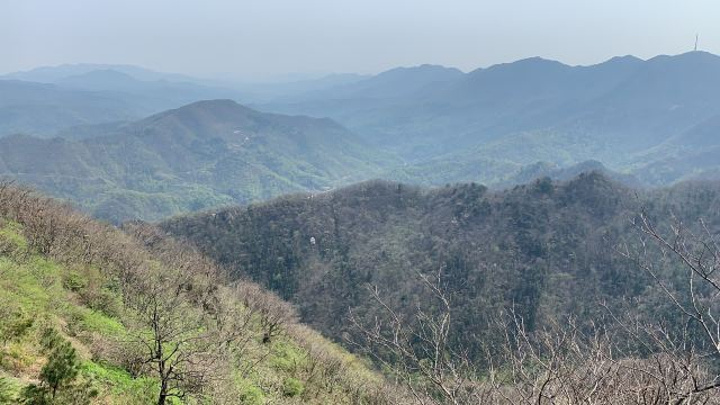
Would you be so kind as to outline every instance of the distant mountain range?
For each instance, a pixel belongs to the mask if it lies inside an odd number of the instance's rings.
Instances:
[[[541,161],[566,166],[589,160],[599,160],[613,169],[630,173],[651,184],[665,184],[716,170],[716,164],[703,159],[690,159],[694,154],[705,152],[685,142],[685,135],[701,132],[706,140],[719,131],[717,116],[720,112],[720,57],[701,51],[675,56],[661,56],[645,61],[630,56],[618,57],[594,66],[570,66],[538,57],[476,70],[465,74],[449,69],[427,66],[389,72],[346,86],[340,86],[285,103],[278,101],[259,107],[273,111],[331,117],[374,144],[396,152],[409,161],[420,165],[411,177],[423,179],[438,176],[437,167],[453,166],[456,171],[473,173],[483,170],[471,168],[488,167],[491,173],[472,178],[449,176],[442,180],[475,180],[492,183],[498,180],[492,168],[518,171],[523,166]],[[688,161],[685,168],[660,173],[656,167],[671,163],[678,159]],[[681,156],[668,155],[669,146],[657,148],[667,142],[685,145]],[[377,87],[391,89],[395,83],[399,88],[390,95],[375,91]],[[387,78],[391,73],[404,76],[387,83]]]
[[[138,217],[147,219],[224,204],[257,200],[290,191],[318,190],[376,177],[428,186],[475,181],[499,189],[545,176],[561,180],[585,170],[597,170],[629,185],[664,185],[692,179],[708,179],[720,177],[720,57],[702,51],[642,60],[631,56],[617,57],[594,66],[571,66],[537,57],[468,72],[436,65],[397,68],[372,76],[345,74],[298,82],[251,84],[211,81],[120,65],[67,65],[0,76],[0,103],[1,173],[34,184],[51,193],[74,200],[104,218],[116,220]],[[269,134],[261,144],[241,142],[250,127],[256,135]],[[191,103],[213,99],[240,100],[254,111],[228,101]],[[131,198],[128,193],[113,194],[111,190],[141,193]],[[272,111],[280,115],[263,114],[258,111]],[[299,132],[308,139],[293,138]],[[316,118],[289,117],[298,114]],[[35,138],[63,138],[44,141]]]
[[[43,137],[51,137],[59,135],[70,128],[82,125],[104,124],[111,122],[135,120],[149,115],[204,99],[239,98],[243,95],[237,90],[211,86],[189,81],[171,81],[185,78],[178,75],[166,75],[137,68],[125,67],[89,70],[96,65],[74,65],[55,68],[45,68],[0,77],[0,137],[20,133]],[[123,71],[132,72],[134,76]]]
[[[181,82],[197,82],[199,79],[186,75],[171,73],[165,73],[131,65],[104,64],[100,64],[78,63],[80,64],[67,64],[55,66],[46,66],[24,71],[16,72],[0,76],[0,79],[7,80],[17,80],[47,83],[54,83],[73,76],[80,76],[97,71],[103,71],[110,70],[121,73],[142,81],[154,81],[163,80]]]
[[[352,83],[365,78],[365,76],[352,74],[338,74],[311,80],[274,83],[244,83],[196,78],[186,75],[158,72],[134,66],[122,65],[77,64],[45,67],[0,76],[0,137],[20,133],[43,137],[77,137],[71,134],[80,126],[136,120],[168,109],[177,108],[195,101],[213,99],[231,99],[247,103],[267,101],[280,97],[286,98],[325,88]]]

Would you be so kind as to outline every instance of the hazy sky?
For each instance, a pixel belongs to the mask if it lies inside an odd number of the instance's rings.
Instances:
[[[691,49],[696,32],[700,33],[701,49],[720,54],[720,0],[708,0],[341,0],[0,0],[0,73],[47,65],[82,62],[135,64],[159,70],[209,76],[223,72],[237,76],[268,76],[286,73],[375,72],[400,65],[431,63],[453,66],[466,70],[532,56],[541,56],[573,64],[592,64],[616,55],[633,54],[645,58],[660,54],[682,53]]]

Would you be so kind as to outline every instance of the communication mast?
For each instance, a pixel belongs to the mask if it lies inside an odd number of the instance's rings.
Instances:
[[[698,50],[699,34],[696,34],[696,38],[695,42],[694,51],[697,52]]]

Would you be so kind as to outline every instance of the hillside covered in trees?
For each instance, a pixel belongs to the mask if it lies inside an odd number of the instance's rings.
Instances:
[[[55,197],[70,200],[94,216],[117,223],[133,219],[156,220],[184,212],[266,199],[290,192],[324,189],[377,175],[382,165],[393,160],[388,155],[365,144],[344,128],[330,120],[261,113],[228,100],[214,100],[198,102],[116,127],[98,126],[84,128],[84,139],[76,140],[63,138],[43,139],[25,135],[16,135],[0,138],[0,175],[7,176],[39,189]]]
[[[380,310],[368,286],[376,286],[387,304],[406,317],[429,302],[432,292],[424,288],[421,276],[442,272],[442,286],[452,298],[454,339],[465,342],[477,359],[503,335],[491,326],[496,316],[511,307],[530,331],[541,328],[564,316],[575,316],[587,323],[605,317],[609,308],[621,312],[631,307],[646,310],[654,317],[670,316],[657,288],[632,256],[644,252],[646,241],[636,221],[642,212],[666,231],[676,221],[695,228],[700,217],[714,236],[720,229],[720,186],[715,183],[690,183],[659,190],[632,190],[596,173],[588,173],[558,184],[545,179],[497,193],[476,184],[463,184],[428,190],[382,181],[367,182],[329,193],[288,196],[265,203],[174,219],[161,224],[162,228],[195,244],[203,253],[230,269],[232,277],[248,277],[298,305],[302,319],[340,342],[359,337],[348,320],[349,315],[371,323]]]

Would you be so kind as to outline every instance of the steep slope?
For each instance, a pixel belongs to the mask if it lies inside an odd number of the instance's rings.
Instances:
[[[720,162],[715,158],[720,150],[720,115],[715,115],[683,132],[671,137],[662,143],[637,155],[632,170],[637,173],[638,177],[648,184],[666,184],[672,182],[697,178],[717,178],[717,173],[720,173]]]
[[[367,369],[363,363],[295,321],[292,308],[273,295],[248,282],[225,284],[221,271],[187,246],[179,245],[153,229],[138,225],[126,228],[126,232],[108,227],[27,191],[4,185],[0,187],[0,398],[6,403],[98,404],[158,404],[166,403],[261,404],[268,403],[291,404],[403,404],[399,391],[386,389],[382,378]]]
[[[464,344],[480,355],[499,335],[491,320],[505,308],[513,308],[531,328],[544,325],[556,317],[571,313],[586,321],[602,314],[602,302],[616,309],[630,299],[645,303],[648,283],[647,275],[616,251],[618,245],[640,240],[630,220],[643,207],[665,227],[672,213],[686,225],[703,216],[713,233],[720,228],[720,189],[717,184],[692,185],[651,192],[632,190],[618,185],[594,172],[558,184],[546,179],[498,193],[473,183],[425,191],[396,183],[368,182],[330,193],[283,198],[272,202],[171,220],[161,224],[164,229],[197,245],[206,255],[231,268],[235,277],[249,277],[297,304],[304,320],[338,340],[358,333],[346,322],[349,311],[372,324],[378,310],[366,285],[376,285],[392,307],[407,316],[429,299],[417,274],[434,274],[440,269],[453,302],[456,339],[470,339]]]
[[[74,141],[59,139],[43,140],[25,136],[16,136],[0,139],[0,173],[25,183],[32,184],[56,196],[72,200],[101,218],[117,221],[136,218],[155,219],[181,212],[232,203],[239,203],[266,198],[293,191],[318,190],[373,176],[383,164],[394,159],[356,140],[354,135],[330,120],[293,117],[260,113],[227,100],[200,102],[155,115],[143,120],[121,126],[109,135]]]

